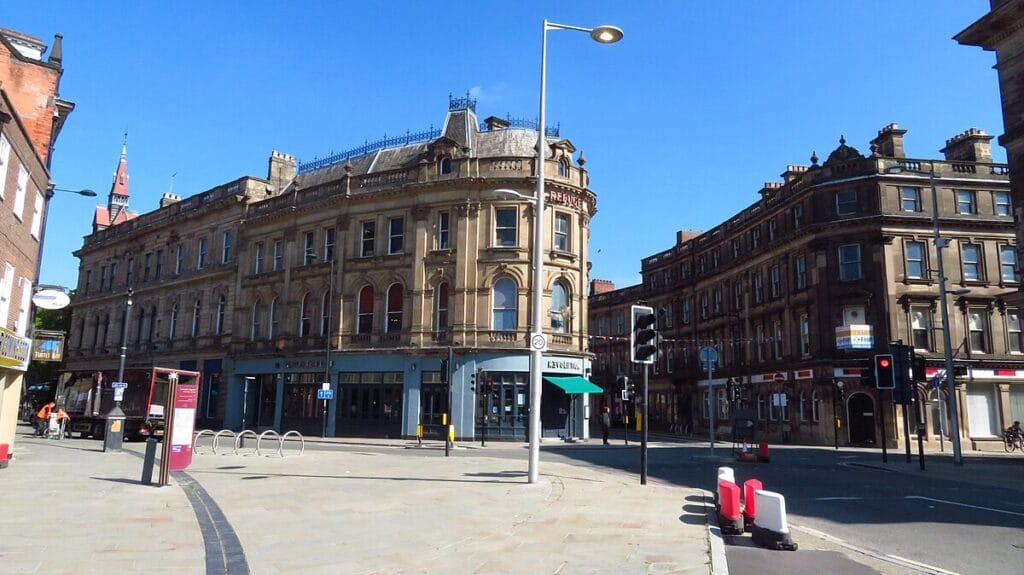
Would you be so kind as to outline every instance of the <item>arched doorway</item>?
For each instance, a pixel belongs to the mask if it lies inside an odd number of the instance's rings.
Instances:
[[[848,411],[849,431],[850,443],[857,445],[876,445],[875,428],[875,412],[873,399],[865,393],[856,393],[850,396],[847,406]]]

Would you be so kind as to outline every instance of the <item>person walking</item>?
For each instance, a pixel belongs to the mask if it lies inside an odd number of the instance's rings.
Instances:
[[[611,425],[611,418],[610,409],[608,406],[604,406],[600,418],[600,423],[602,432],[603,444],[605,445],[609,445],[609,433]]]

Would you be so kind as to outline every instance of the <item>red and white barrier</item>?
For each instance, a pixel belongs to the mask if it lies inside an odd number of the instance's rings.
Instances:
[[[733,468],[725,466],[717,467],[716,482],[716,488],[714,492],[714,500],[716,511],[719,507],[719,492],[717,488],[717,483],[724,480],[735,484],[735,476]]]
[[[746,531],[751,531],[757,515],[756,491],[763,490],[763,485],[761,481],[757,479],[749,479],[743,483],[744,507],[743,511],[744,519],[744,526]]]
[[[719,480],[718,485],[718,498],[720,503],[718,514],[718,522],[723,534],[742,534],[744,531],[744,526],[740,503],[740,488],[733,482],[725,480]]]
[[[759,462],[769,463],[770,461],[769,447],[766,441],[760,441],[759,446],[757,460]]]
[[[755,490],[756,519],[752,527],[752,540],[761,547],[778,550],[797,550],[797,544],[791,538],[786,515],[785,500],[781,494],[763,490]]]

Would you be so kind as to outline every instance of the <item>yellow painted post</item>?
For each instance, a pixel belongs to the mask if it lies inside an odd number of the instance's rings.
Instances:
[[[418,445],[422,445],[423,431],[423,425],[421,424],[417,424],[417,432],[416,430]]]

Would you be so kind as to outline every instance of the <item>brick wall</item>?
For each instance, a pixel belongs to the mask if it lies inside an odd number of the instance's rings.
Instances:
[[[56,100],[61,70],[45,63],[25,58],[4,43],[0,41],[0,83],[8,94],[37,152],[45,165],[47,161],[56,110]]]

